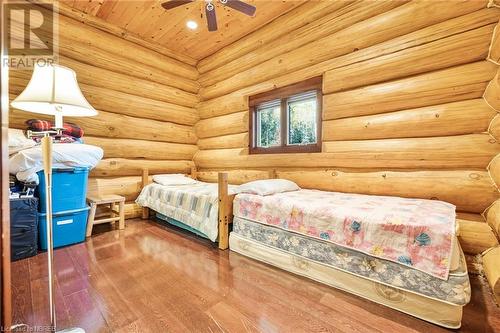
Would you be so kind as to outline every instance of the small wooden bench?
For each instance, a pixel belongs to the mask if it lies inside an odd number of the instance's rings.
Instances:
[[[90,237],[92,233],[93,226],[96,224],[107,223],[113,223],[117,221],[119,222],[119,229],[124,229],[125,225],[125,197],[117,195],[102,195],[96,196],[87,197],[87,201],[91,207],[90,210],[87,225],[86,233],[86,237]],[[100,205],[107,205],[102,212],[97,213],[97,207]],[[118,205],[118,210],[116,210],[116,205]],[[95,218],[106,217],[99,219]]]

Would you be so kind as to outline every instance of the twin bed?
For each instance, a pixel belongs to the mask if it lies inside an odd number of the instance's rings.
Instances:
[[[219,173],[218,183],[209,183],[197,181],[190,184],[169,185],[169,186],[149,182],[148,170],[143,170],[143,188],[135,203],[143,207],[143,218],[148,218],[151,210],[155,212],[157,218],[192,232],[213,242],[218,242],[219,248],[223,250],[228,248],[229,234],[229,227],[233,217],[232,212],[235,186],[228,184],[227,173]],[[196,172],[193,168],[189,177],[196,179]]]
[[[456,238],[455,207],[445,202],[426,200],[352,194],[300,189],[263,195],[243,191],[236,186],[228,185],[226,173],[220,173],[218,184],[198,182],[192,185],[166,186],[155,184],[146,184],[136,203],[156,211],[159,218],[193,231],[213,241],[218,240],[220,249],[229,248],[235,252],[346,291],[447,328],[459,328],[462,316],[462,308],[470,301],[470,286],[464,256]],[[229,225],[232,221],[232,231],[229,236]]]

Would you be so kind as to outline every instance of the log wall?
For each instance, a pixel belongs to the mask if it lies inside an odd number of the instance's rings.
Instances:
[[[126,218],[141,216],[141,212],[133,202],[141,189],[141,168],[148,167],[150,174],[171,172],[188,173],[193,165],[192,159],[197,149],[194,127],[199,118],[197,110],[198,72],[194,66],[180,61],[184,57],[170,57],[60,14],[59,21],[59,63],[75,70],[79,84],[85,96],[99,113],[97,117],[73,118],[64,119],[79,124],[85,131],[84,142],[104,148],[104,158],[91,173],[88,190],[92,194],[119,194],[126,197]],[[10,70],[10,90],[12,100],[26,87],[32,71],[22,70]],[[10,127],[26,129],[25,120],[33,118],[51,119],[43,116],[10,109]]]
[[[487,8],[487,1],[464,1],[452,6],[446,2],[417,1],[349,1],[337,6],[327,6],[320,2],[286,14],[271,23],[199,62],[200,103],[197,108],[201,119],[195,127],[199,150],[193,159],[203,178],[212,179],[216,170],[232,170],[235,181],[258,177],[273,169],[279,177],[293,180],[303,187],[339,191],[445,200],[455,204],[460,214],[459,222],[463,230],[460,239],[467,252],[477,253],[498,243],[492,229],[498,230],[498,204],[490,211],[488,224],[484,221],[489,207],[498,199],[499,163],[490,163],[499,152],[500,117],[495,118],[500,110],[500,87],[497,71],[500,47],[494,32],[500,17],[499,9]],[[321,153],[248,155],[248,96],[318,76],[323,75],[323,147]],[[310,14],[316,15],[312,22],[307,19]]]

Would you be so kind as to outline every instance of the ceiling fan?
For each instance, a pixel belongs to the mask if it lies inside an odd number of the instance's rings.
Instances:
[[[226,6],[241,12],[249,16],[254,16],[256,9],[257,8],[244,2],[239,0],[218,0],[222,5]],[[208,31],[217,31],[217,22],[215,10],[215,7],[213,3],[214,0],[205,0],[205,10],[207,21]],[[193,2],[197,0],[170,0],[162,3],[161,5],[164,9],[168,10],[184,5],[185,5]]]

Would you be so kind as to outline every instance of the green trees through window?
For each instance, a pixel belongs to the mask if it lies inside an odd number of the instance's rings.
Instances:
[[[322,97],[321,89],[322,83],[322,77],[316,77],[249,97],[250,117],[249,154],[317,152],[321,152],[321,119]]]
[[[286,130],[287,136],[286,141],[286,145],[302,145],[313,144],[317,142],[317,98],[316,91],[312,91],[292,96],[283,101],[279,100],[270,101],[257,106],[257,147],[265,148],[282,145],[281,136],[282,131],[281,126],[286,126]],[[281,110],[283,104],[286,108],[285,119],[281,119],[283,114]]]
[[[258,131],[257,142],[257,146],[260,147],[267,148],[265,147],[279,146],[281,141],[280,136],[281,131],[280,120],[281,111],[279,103],[276,105],[265,108],[259,109],[257,115]]]
[[[294,145],[299,144],[311,144],[317,142],[317,102],[316,95],[312,97],[308,97],[294,101],[287,101],[288,117],[288,144]]]

